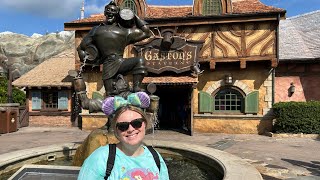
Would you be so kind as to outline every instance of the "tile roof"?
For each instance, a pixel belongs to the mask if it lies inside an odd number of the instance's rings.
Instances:
[[[272,6],[268,6],[260,2],[260,0],[232,0],[232,13],[237,14],[243,14],[260,13],[279,12],[283,12],[286,10],[279,8],[277,8]]]
[[[320,10],[313,12],[293,17],[280,21],[279,32],[279,59],[283,61],[284,60],[311,59],[320,58]]]
[[[63,52],[56,56],[45,61],[34,68],[13,82],[13,85],[19,87],[53,87],[51,86],[59,87],[57,86],[66,87],[72,87],[72,78],[68,75],[68,71],[75,68],[74,60],[75,58],[74,51],[75,50],[71,49]]]
[[[193,8],[190,4],[190,6],[165,6],[147,5],[146,12],[146,19],[151,18],[149,19],[154,19],[181,17],[192,16],[192,12]],[[283,9],[265,5],[258,0],[232,0],[232,14],[249,14],[258,13],[281,12],[285,12],[285,10]],[[99,14],[95,14],[90,16],[90,17],[79,20],[76,20],[69,23],[75,23],[96,22],[100,22],[104,21],[105,17],[104,17],[103,13]]]

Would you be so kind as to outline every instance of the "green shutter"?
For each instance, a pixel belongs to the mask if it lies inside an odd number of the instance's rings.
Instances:
[[[199,91],[199,113],[212,113],[213,111],[213,97],[209,94],[203,91]]]
[[[32,104],[32,110],[37,110],[41,109],[41,101],[42,103],[41,99],[42,101],[41,96],[41,91],[33,91],[31,92]]]
[[[67,91],[59,91],[58,94],[58,109],[68,109],[68,95]]]
[[[245,97],[245,113],[258,113],[259,107],[259,91],[254,91],[250,93]]]

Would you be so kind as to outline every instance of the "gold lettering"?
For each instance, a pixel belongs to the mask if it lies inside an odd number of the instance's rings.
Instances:
[[[188,52],[187,53],[187,59],[185,60],[190,60],[192,57],[192,52],[190,51]]]
[[[159,58],[158,53],[154,53],[153,58],[153,60],[159,60]]]
[[[172,53],[169,52],[167,56],[168,60],[171,60],[172,56]]]
[[[145,59],[148,61],[152,60],[152,56],[151,53],[153,52],[149,51],[146,51],[145,55]]]
[[[178,52],[174,52],[173,55],[173,59],[175,60],[179,58],[179,56]]]

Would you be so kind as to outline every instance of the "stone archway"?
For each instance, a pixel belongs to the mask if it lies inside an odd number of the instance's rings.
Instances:
[[[247,95],[251,92],[253,91],[244,83],[238,80],[236,80],[232,85],[235,87],[237,87],[242,90],[245,94],[246,95]],[[223,80],[220,80],[216,82],[211,85],[206,91],[208,94],[212,94],[214,91],[223,86],[225,86],[225,84]]]

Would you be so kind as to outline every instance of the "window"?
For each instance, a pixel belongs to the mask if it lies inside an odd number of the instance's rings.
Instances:
[[[40,110],[41,108],[41,92],[39,91],[32,91],[31,93],[32,109],[33,110]]]
[[[257,114],[259,111],[259,91],[255,90],[246,95],[244,94],[239,90],[238,90],[234,87],[226,87],[228,88],[223,88],[218,91],[217,93],[213,94],[212,95],[208,93],[203,91],[199,91],[199,98],[198,96],[199,104],[198,102],[199,108],[199,113],[215,113],[224,112],[222,113],[229,112],[240,112],[248,114]]]
[[[136,5],[134,1],[135,0],[125,0],[122,5],[122,8],[127,8],[131,9],[134,13],[135,14],[137,14],[137,10]]]
[[[56,91],[49,90],[45,91],[34,91],[31,93],[32,99],[32,110],[67,110],[68,108],[68,92],[66,91]]]
[[[44,105],[44,109],[57,109],[58,107],[58,92],[43,92],[43,99]]]
[[[238,91],[234,89],[228,88],[224,88],[226,89],[219,90],[214,97],[214,110],[217,111],[231,111],[229,112],[236,111],[241,112],[243,108],[242,106],[243,102],[243,98],[242,94]]]
[[[203,0],[202,13],[204,15],[220,15],[221,13],[221,1],[219,0]]]

